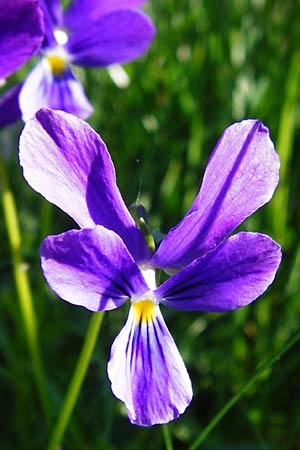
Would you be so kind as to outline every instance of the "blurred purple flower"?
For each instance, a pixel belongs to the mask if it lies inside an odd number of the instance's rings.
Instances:
[[[93,311],[111,310],[130,300],[131,306],[127,322],[113,343],[107,370],[113,393],[125,403],[130,421],[138,425],[147,426],[171,421],[184,412],[192,397],[191,383],[182,359],[160,313],[159,304],[182,310],[224,312],[247,305],[261,295],[272,282],[281,260],[280,246],[268,236],[260,233],[243,232],[227,237],[244,219],[270,200],[278,182],[279,160],[269,136],[268,130],[259,120],[248,120],[234,124],[225,130],[218,142],[206,168],[202,185],[190,209],[176,227],[170,230],[153,254],[124,203],[117,186],[113,164],[103,141],[86,123],[63,112],[42,110],[26,125],[20,139],[20,160],[26,180],[37,191],[72,217],[81,229],[45,238],[41,248],[42,269],[49,285],[62,299]],[[155,267],[176,273],[158,287],[155,278]]]
[[[29,74],[23,83],[12,104],[19,103],[19,107],[13,121],[17,120],[21,115],[25,122],[33,116],[36,111],[42,107],[64,110],[85,119],[92,113],[93,109],[84,92],[81,82],[74,77],[71,68],[71,64],[87,67],[104,67],[116,63],[125,63],[138,57],[147,49],[151,42],[155,32],[154,26],[146,14],[136,8],[145,2],[145,0],[74,0],[64,13],[58,0],[39,0],[43,13],[45,29],[44,38],[41,50],[41,59]],[[0,123],[5,112],[0,103]]]
[[[37,52],[41,44],[43,37],[43,32],[42,15],[39,6],[38,0],[0,0],[0,79],[7,77],[22,66],[33,54]]]

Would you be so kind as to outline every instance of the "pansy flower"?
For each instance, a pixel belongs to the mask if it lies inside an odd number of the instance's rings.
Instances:
[[[115,309],[127,301],[131,302],[129,314],[125,325],[113,343],[108,368],[108,375],[114,395],[124,402],[131,422],[143,426],[165,423],[174,419],[184,412],[192,397],[191,383],[183,361],[160,312],[160,304],[179,310],[225,312],[247,305],[261,295],[273,281],[281,259],[280,246],[267,235],[251,232],[241,232],[228,236],[242,221],[270,199],[278,182],[279,161],[266,127],[257,120],[247,120],[232,125],[225,130],[218,142],[206,168],[202,185],[190,209],[179,223],[167,233],[156,250],[151,251],[143,234],[137,226],[125,205],[117,186],[114,167],[104,143],[96,132],[80,119],[59,111],[40,110],[26,125],[20,138],[20,160],[25,178],[33,188],[72,217],[80,227],[55,236],[47,236],[41,247],[42,270],[50,286],[62,299],[93,311],[103,311]],[[158,268],[174,274],[158,287],[155,273]]]
[[[41,58],[23,82],[20,92],[16,91],[15,98],[9,97],[10,103],[14,112],[17,101],[19,105],[18,115],[14,116],[16,121],[21,115],[24,121],[32,117],[36,111],[42,107],[64,110],[85,119],[92,113],[93,109],[84,92],[82,84],[73,74],[71,66],[76,65],[84,67],[105,67],[115,63],[123,63],[131,61],[139,56],[148,48],[155,33],[154,27],[148,16],[137,8],[146,0],[74,0],[64,13],[58,0],[39,0],[43,12],[45,31],[44,40],[40,52]],[[0,108],[0,122],[7,106],[7,102],[3,102],[3,108]]]
[[[11,1],[5,0],[0,0],[0,79],[7,77],[17,70],[21,66],[39,49],[43,36],[43,30],[42,15],[39,6],[38,0],[15,0]]]

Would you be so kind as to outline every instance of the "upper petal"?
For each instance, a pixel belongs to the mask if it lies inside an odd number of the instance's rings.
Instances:
[[[50,69],[49,65],[45,57],[34,67],[25,80],[19,96],[19,103],[23,120],[26,121],[32,118],[37,111],[41,108],[59,109],[73,114],[83,119],[89,117],[93,111],[93,108],[85,95],[82,84],[74,77],[69,67],[58,77],[54,76]]]
[[[141,273],[120,237],[113,232],[101,226],[97,226],[93,229],[72,230],[57,236],[50,236],[45,239],[41,247],[41,259],[44,275],[52,289],[63,299],[73,304],[80,305],[92,311],[110,310],[119,306],[132,296],[142,294],[149,289]]]
[[[54,31],[55,27],[58,27],[62,25],[62,10],[60,0],[39,0],[41,8],[42,8],[43,16],[45,31],[45,36],[43,44],[44,48],[50,47],[56,44],[56,40],[54,36]]]
[[[140,11],[132,9],[121,9],[101,16],[96,20],[82,20],[73,34],[72,32],[66,45],[67,50],[72,56],[72,62],[79,65],[86,66],[96,66],[101,67],[116,63],[122,63],[130,61],[138,57],[147,49],[151,42],[155,32],[153,24],[147,15]]]
[[[111,387],[115,396],[125,403],[130,421],[138,425],[145,426],[166,423],[175,419],[184,412],[192,397],[192,389],[190,379],[176,345],[165,324],[157,304],[154,315],[151,319],[138,322],[132,306],[126,324],[112,345],[110,360],[108,364],[108,376],[111,382]]]
[[[104,0],[95,2],[95,0],[73,0],[67,9],[64,14],[64,25],[73,31],[77,28],[81,26],[82,20],[87,20],[90,22],[98,19],[103,15],[111,12],[117,10],[139,7],[147,1],[145,0]]]
[[[20,162],[23,167],[24,176],[30,185],[47,199],[67,213],[82,227],[92,227],[97,223],[119,234],[138,263],[149,259],[150,252],[140,231],[135,225],[117,187],[114,167],[109,154],[104,143],[96,132],[86,123],[76,117],[60,111],[40,110],[33,119],[26,124],[20,139]]]
[[[43,30],[42,15],[39,8],[39,4],[37,0],[12,0],[14,1],[0,0],[0,53],[1,57],[0,70],[0,79],[8,76],[15,71],[29,59],[40,47],[43,36]]]
[[[246,218],[264,204],[270,200],[278,183],[279,177],[279,159],[276,153],[267,128],[260,122],[256,120],[246,120],[228,127],[219,140],[206,168],[201,188],[190,209],[181,221],[165,236],[152,260],[155,266],[169,269],[183,267],[198,257],[214,248]]]
[[[19,93],[21,88],[20,84],[10,88],[0,99],[0,128],[14,123],[21,118],[21,112],[19,108]]]
[[[261,295],[273,281],[281,259],[281,247],[268,236],[256,233],[241,232],[229,238],[214,250],[201,257],[170,278],[155,291],[155,295],[159,298],[161,303],[176,309],[218,312],[229,311],[247,305]]]

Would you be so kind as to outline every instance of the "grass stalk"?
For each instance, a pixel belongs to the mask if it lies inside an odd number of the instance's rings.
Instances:
[[[38,336],[37,322],[28,274],[26,265],[22,259],[21,254],[21,238],[20,229],[15,201],[13,193],[10,188],[9,181],[3,160],[0,157],[0,172],[1,194],[5,224],[7,232],[10,249],[13,272],[19,305],[21,313],[25,337],[32,362],[32,366],[38,393],[46,424],[50,428],[50,406],[48,400],[45,377],[42,362]]]
[[[276,142],[276,149],[279,155],[281,164],[280,171],[280,182],[271,205],[271,221],[275,239],[279,241],[284,249],[290,245],[290,234],[287,229],[288,221],[289,197],[289,189],[290,185],[289,178],[291,159],[293,151],[294,134],[296,123],[296,114],[298,106],[298,102],[300,75],[300,53],[297,49],[292,56],[286,81],[284,99],[280,115],[278,134]]]
[[[57,422],[54,428],[48,445],[47,450],[56,450],[61,443],[72,414],[74,407],[79,396],[80,391],[96,342],[103,318],[104,314],[103,312],[93,313],[91,318],[81,352],[70,383],[62,406],[58,418]]]
[[[272,367],[275,362],[279,361],[280,357],[290,349],[300,338],[300,328],[295,335],[294,335],[288,340],[285,343],[274,355],[265,362],[260,365],[257,370],[251,378],[239,389],[237,393],[232,396],[228,401],[210,421],[207,426],[203,429],[192,445],[187,450],[196,450],[208,436],[226,414],[238,401],[242,397],[260,378],[264,373],[266,371]]]

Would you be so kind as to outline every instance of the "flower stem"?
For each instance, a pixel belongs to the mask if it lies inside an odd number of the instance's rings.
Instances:
[[[263,373],[271,367],[274,363],[278,361],[280,357],[290,349],[300,338],[300,329],[298,332],[287,341],[278,352],[265,362],[261,364],[255,373],[223,407],[212,419],[199,435],[194,442],[187,450],[194,450],[198,449],[200,445],[226,414],[238,401],[252,386],[259,379]]]
[[[170,430],[168,426],[169,425],[162,425],[162,431],[165,445],[165,449],[168,450],[173,450],[172,438],[171,437]]]
[[[14,197],[10,187],[8,178],[6,173],[5,164],[0,156],[0,173],[1,193],[5,224],[7,231],[16,288],[25,336],[32,362],[32,365],[40,400],[47,426],[50,426],[50,410],[46,387],[46,382],[43,369],[38,338],[37,323],[33,302],[30,284],[26,268],[21,256],[21,237],[19,224]]]
[[[86,373],[90,359],[92,355],[103,318],[104,314],[103,312],[93,313],[93,314],[89,324],[84,343],[71,381],[62,406],[60,412],[58,419],[53,431],[47,450],[56,450],[61,442],[65,431],[69,422],[70,418],[79,395],[80,389]]]

